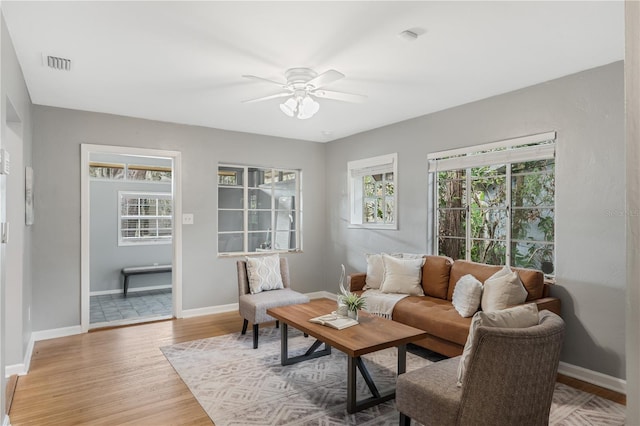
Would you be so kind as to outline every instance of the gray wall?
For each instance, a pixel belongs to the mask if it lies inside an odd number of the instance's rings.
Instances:
[[[294,288],[303,292],[319,291],[325,288],[323,261],[325,242],[325,165],[323,144],[130,118],[112,115],[39,106],[34,106],[33,164],[36,175],[47,177],[38,181],[35,193],[36,217],[48,216],[48,221],[37,220],[33,227],[33,330],[42,330],[79,325],[80,319],[80,144],[85,143],[182,151],[183,187],[183,213],[194,213],[195,225],[183,226],[183,310],[237,303],[235,258],[217,258],[217,163],[221,162],[303,169],[304,192],[303,214],[304,253],[288,255]]]
[[[326,152],[328,240],[326,251],[327,269],[346,262],[350,271],[366,271],[365,252],[430,252],[431,245],[427,240],[427,183],[426,160],[428,153],[549,131],[557,130],[556,193],[556,285],[551,292],[562,299],[562,312],[567,325],[562,361],[619,378],[625,378],[625,240],[624,103],[623,62],[612,64],[509,93],[392,125],[329,143]],[[347,162],[398,151],[398,207],[399,227],[398,231],[377,231],[348,228]]]
[[[29,317],[31,308],[31,249],[32,227],[25,226],[25,166],[31,165],[32,123],[31,102],[14,49],[3,18],[2,23],[2,47],[1,83],[2,123],[1,138],[3,148],[9,152],[11,160],[10,173],[6,178],[6,213],[3,219],[10,223],[9,242],[1,248],[5,255],[4,270],[5,280],[3,309],[0,314],[4,315],[5,324],[4,330],[4,342],[0,345],[4,350],[5,362],[0,364],[4,373],[4,365],[11,365],[23,363],[27,345],[31,335],[31,322]],[[8,105],[9,99],[17,116],[9,112]],[[4,392],[4,382],[1,390]]]
[[[97,292],[123,289],[123,281],[120,271],[123,267],[132,266],[143,266],[157,264],[172,264],[172,244],[118,245],[118,225],[119,191],[160,192],[171,193],[171,183],[112,180],[91,180],[90,185],[90,288],[91,292]],[[131,276],[129,280],[129,289],[151,286],[171,285],[171,274],[167,273],[157,274],[139,275]]]

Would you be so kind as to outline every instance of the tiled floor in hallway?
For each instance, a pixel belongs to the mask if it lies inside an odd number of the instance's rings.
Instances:
[[[171,315],[172,311],[172,293],[171,289],[164,289],[160,290],[153,290],[134,292],[129,291],[126,298],[123,293],[94,296],[90,297],[90,324],[105,322],[117,321],[127,319],[134,319],[144,317],[150,317]]]

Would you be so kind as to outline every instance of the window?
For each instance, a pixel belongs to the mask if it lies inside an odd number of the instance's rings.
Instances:
[[[144,193],[119,191],[119,245],[130,245],[172,243],[172,198],[170,193],[156,193],[148,192]]]
[[[468,149],[448,151],[429,155],[429,169],[434,209],[433,218],[436,252],[457,259],[465,259],[478,262],[499,265],[509,264],[513,266],[539,269],[548,274],[553,274],[554,261],[555,149],[555,131],[546,134],[530,136]]]
[[[397,229],[397,153],[361,160],[348,162],[348,171],[350,202],[350,226],[359,227],[385,229]]]
[[[301,171],[246,166],[224,165],[218,166],[218,253],[223,255],[232,254],[246,254],[260,252],[287,251],[301,251]]]

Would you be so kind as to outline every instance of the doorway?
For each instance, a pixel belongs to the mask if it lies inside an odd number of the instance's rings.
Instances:
[[[180,162],[180,153],[173,151],[82,144],[81,148],[82,234],[81,326],[83,331],[96,328],[145,322],[181,316],[181,229]]]

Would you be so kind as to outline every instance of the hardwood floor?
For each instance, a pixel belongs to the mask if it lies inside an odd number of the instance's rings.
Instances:
[[[124,327],[98,330],[85,334],[37,342],[34,349],[29,375],[19,377],[9,413],[12,425],[159,425],[213,425],[211,421],[159,349],[166,345],[241,331],[242,319],[234,312]],[[624,404],[624,396],[592,385],[562,376],[558,381]]]

